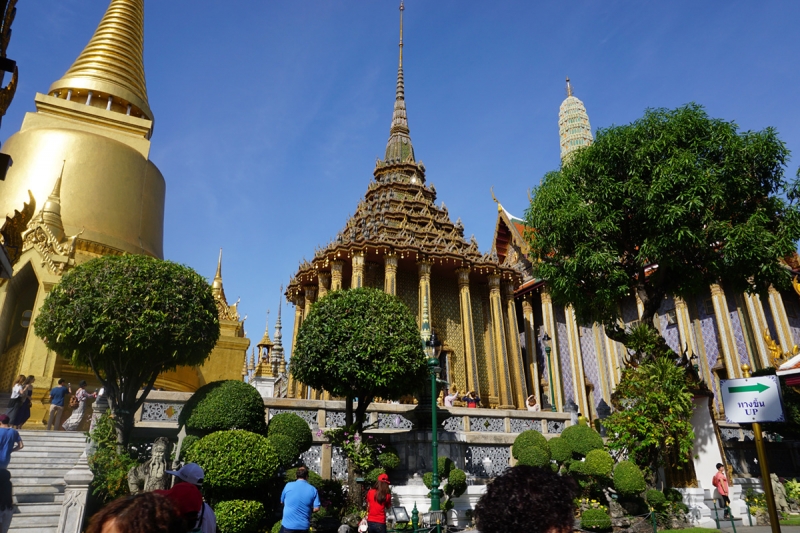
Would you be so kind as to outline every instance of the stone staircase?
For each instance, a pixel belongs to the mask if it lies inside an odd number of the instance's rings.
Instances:
[[[86,436],[80,432],[20,430],[20,434],[24,445],[23,450],[13,453],[8,469],[11,475],[13,485],[14,501],[16,506],[9,533],[55,533],[58,525],[65,489],[64,476],[78,461],[86,446]]]

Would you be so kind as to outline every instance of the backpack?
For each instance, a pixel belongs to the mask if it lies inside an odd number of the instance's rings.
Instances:
[[[80,402],[78,400],[75,396],[72,396],[69,401],[69,406],[74,409],[78,407]]]
[[[718,484],[718,475],[717,477],[716,473],[712,479],[712,486],[714,486],[716,488]]]

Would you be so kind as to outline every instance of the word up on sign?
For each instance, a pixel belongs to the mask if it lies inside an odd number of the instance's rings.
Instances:
[[[739,379],[721,380],[721,387],[722,397],[726,418],[729,423],[741,423],[784,422],[785,418],[781,399],[780,384],[777,376],[762,376]]]

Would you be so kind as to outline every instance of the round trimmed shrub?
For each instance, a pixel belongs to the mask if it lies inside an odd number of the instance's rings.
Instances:
[[[377,481],[378,477],[382,474],[386,473],[386,470],[382,467],[376,467],[371,470],[364,475],[364,482],[367,486],[372,487]]]
[[[586,456],[585,461],[586,474],[594,476],[610,477],[614,466],[614,461],[610,454],[607,451],[600,449],[590,451]]]
[[[654,508],[658,509],[662,507],[666,502],[666,497],[663,492],[655,489],[649,489],[646,494],[646,500],[649,505]]]
[[[378,464],[386,470],[391,470],[395,469],[400,466],[400,459],[397,453],[389,451],[388,452],[384,452],[378,455],[376,459]]]
[[[438,473],[440,480],[448,477],[451,471],[455,466],[455,465],[451,459],[445,456],[439,456],[438,459]]]
[[[292,466],[299,459],[299,455],[295,441],[286,435],[278,434],[267,436],[268,441],[276,451],[280,466],[285,467]]]
[[[433,488],[432,487],[432,476],[433,476],[432,472],[425,472],[423,475],[423,482],[425,486],[429,489]]]
[[[581,515],[581,528],[602,531],[612,529],[612,524],[611,519],[607,512],[601,509],[586,509]]]
[[[308,482],[313,486],[319,490],[322,486],[323,479],[320,475],[313,471],[309,470],[308,475]],[[297,479],[296,475],[297,471],[297,467],[286,470],[284,477],[284,481],[287,483],[296,481]]]
[[[188,452],[187,460],[198,464],[204,469],[204,488],[210,498],[214,501],[225,499],[237,499],[237,496],[251,494],[267,485],[280,466],[277,453],[266,438],[258,434],[242,430],[217,431],[200,439]]]
[[[217,524],[220,533],[250,533],[259,531],[261,522],[263,521],[266,515],[264,506],[261,502],[248,500],[231,500],[219,502],[216,506],[214,510],[216,516]]]
[[[264,403],[258,391],[252,386],[244,382],[230,380],[213,382],[206,385],[197,390],[187,402],[179,415],[179,424],[186,427],[189,431],[202,435],[218,431],[236,429],[245,430],[262,435],[266,435],[266,429]]]
[[[197,435],[186,435],[184,438],[181,449],[181,454],[180,459],[183,460],[187,455],[192,447],[199,441],[201,437]]]
[[[585,457],[590,451],[597,449],[604,449],[604,444],[602,438],[595,430],[587,426],[581,425],[574,425],[566,428],[562,431],[561,436],[569,445],[573,452]]]
[[[524,447],[519,451],[517,460],[518,464],[537,467],[546,467],[550,462],[550,452],[538,446]]]
[[[618,463],[614,469],[614,474],[613,479],[614,483],[614,487],[620,494],[629,496],[638,494],[645,490],[646,486],[642,470],[635,464],[627,459]]]
[[[522,449],[525,448],[539,447],[549,452],[549,447],[546,439],[540,432],[533,430],[526,430],[517,436],[512,446],[512,455],[515,459],[519,459],[519,454]]]
[[[573,451],[568,442],[561,437],[553,437],[548,442],[551,454],[551,458],[559,463],[562,463],[572,458]]]
[[[444,489],[445,493],[452,493],[452,497],[459,497],[467,490],[467,482],[466,473],[462,470],[454,467],[450,472]]]
[[[294,442],[299,454],[303,454],[311,447],[313,439],[308,423],[299,416],[293,413],[280,413],[273,416],[267,428],[267,436],[278,434],[290,437]]]

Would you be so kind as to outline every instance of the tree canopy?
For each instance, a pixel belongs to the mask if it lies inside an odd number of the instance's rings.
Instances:
[[[538,259],[534,266],[536,277],[546,280],[555,304],[572,305],[581,321],[603,323],[613,338],[626,342],[618,322],[622,297],[637,293],[644,306],[643,317],[652,318],[667,294],[686,296],[707,289],[709,284],[720,282],[732,290],[764,293],[772,283],[782,288],[789,280],[789,273],[779,261],[793,253],[800,235],[797,179],[787,180],[784,171],[789,152],[773,129],[740,132],[735,123],[709,117],[700,105],[690,104],[673,110],[653,109],[633,123],[598,130],[594,144],[573,153],[560,170],[548,173],[536,191],[526,215],[532,256]]]
[[[419,329],[409,308],[397,298],[374,288],[359,288],[332,292],[314,304],[309,314],[300,327],[291,362],[291,373],[295,379],[316,389],[328,391],[334,396],[346,398],[348,427],[352,422],[352,401],[358,399],[355,420],[358,429],[362,426],[366,409],[375,397],[396,398],[417,390],[426,376],[425,361]]]
[[[105,387],[117,420],[120,443],[126,443],[133,421],[133,415],[143,402],[159,374],[182,365],[194,366],[203,363],[217,342],[220,330],[216,307],[208,282],[189,267],[141,255],[103,256],[82,264],[67,272],[48,295],[35,322],[35,333],[44,340],[48,348],[69,359],[77,366],[90,368]],[[143,388],[143,392],[137,400],[137,393]]]

